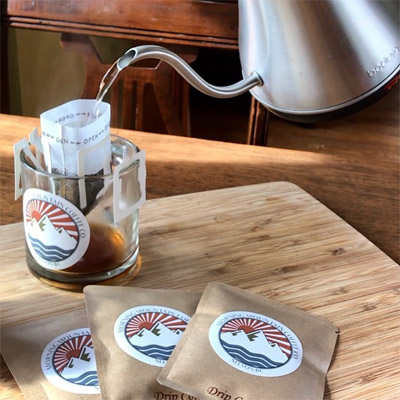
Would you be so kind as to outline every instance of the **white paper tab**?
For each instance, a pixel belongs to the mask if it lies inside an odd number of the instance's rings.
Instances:
[[[23,190],[21,182],[21,166],[20,155],[23,150],[26,155],[33,164],[37,171],[44,171],[38,160],[33,154],[29,147],[31,142],[24,138],[19,141],[13,146],[14,154],[14,171],[15,193],[15,201],[23,194]],[[35,128],[30,135],[35,141],[37,137],[37,128]],[[39,150],[36,147],[36,154],[38,155]]]

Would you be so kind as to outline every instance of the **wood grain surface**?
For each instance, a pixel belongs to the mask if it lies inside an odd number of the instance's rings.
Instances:
[[[128,285],[153,288],[179,288],[202,290],[209,281],[221,281],[268,297],[327,319],[338,325],[340,332],[338,344],[327,379],[325,399],[384,399],[391,400],[400,397],[399,339],[400,329],[400,273],[399,266],[363,236],[302,189],[290,183],[277,182],[149,200],[142,208],[140,217],[141,267],[139,274]],[[42,284],[27,271],[24,259],[24,245],[22,223],[0,227],[2,264],[0,269],[2,322],[5,326],[83,307],[83,295],[58,290]],[[4,365],[2,369],[3,390],[0,399],[19,398],[19,391],[7,369]]]
[[[400,198],[399,182],[400,166],[399,160],[400,152],[399,140],[390,140],[390,146],[394,147],[391,158],[381,152],[378,141],[368,151],[328,154],[305,151],[287,150],[269,147],[251,146],[123,130],[113,130],[113,132],[132,141],[142,148],[147,150],[147,198],[155,198],[208,190],[283,180],[295,183],[319,200],[365,236],[396,261],[400,262],[400,210],[399,206]],[[34,127],[39,126],[39,120],[34,118],[0,115],[0,224],[7,224],[21,221],[21,199],[15,203],[13,189],[14,181],[12,145],[20,139],[27,136]],[[374,123],[353,126],[355,135],[364,133],[358,129],[373,131],[386,128],[378,117]]]

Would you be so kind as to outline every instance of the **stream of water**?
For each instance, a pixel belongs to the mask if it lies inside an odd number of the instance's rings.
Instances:
[[[94,119],[98,118],[99,110],[100,105],[104,98],[104,97],[122,70],[131,64],[134,59],[136,55],[136,51],[134,49],[130,49],[113,64],[106,73],[103,77],[100,83],[98,92],[96,98],[96,103],[92,117]]]

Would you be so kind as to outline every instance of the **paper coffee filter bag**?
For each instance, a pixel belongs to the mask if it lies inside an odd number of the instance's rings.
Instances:
[[[0,327],[1,353],[20,388],[24,396],[13,396],[5,387],[0,389],[0,398],[16,398],[30,400],[100,400],[101,398],[98,382],[95,356],[86,312],[84,308],[59,314],[48,316],[19,324]],[[79,375],[84,378],[76,379]]]
[[[74,100],[42,113],[40,117],[42,135],[41,138],[45,165],[48,172],[69,176],[79,176],[110,172],[111,152],[110,129],[110,105],[104,102],[98,104],[96,100],[81,100]]]

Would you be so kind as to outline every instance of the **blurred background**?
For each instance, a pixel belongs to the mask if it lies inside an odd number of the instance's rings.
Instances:
[[[142,44],[159,44],[177,52],[205,79],[214,85],[227,85],[242,79],[237,40],[237,0],[214,0],[210,1],[188,0],[176,1],[170,0],[95,2],[89,1],[8,0],[1,2],[2,66],[2,112],[26,116],[38,116],[44,111],[73,99],[95,97],[101,78],[109,66],[131,47]],[[393,154],[398,148],[399,136],[399,89],[397,85],[380,101],[359,113],[336,120],[310,124],[302,124],[285,121],[268,112],[247,93],[238,97],[224,100],[207,97],[189,86],[168,65],[149,62],[129,67],[121,73],[122,79],[114,84],[112,93],[105,99],[112,104],[112,126],[116,127],[216,140],[330,153],[341,152],[353,153],[356,149],[372,154],[378,149],[385,154]],[[377,131],[366,130],[365,126],[375,124]]]

